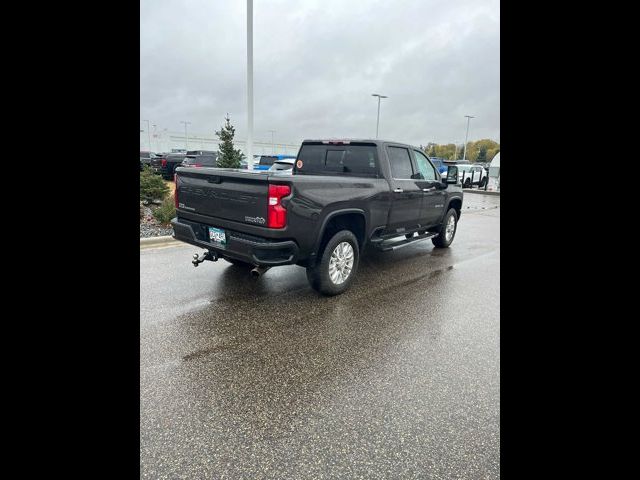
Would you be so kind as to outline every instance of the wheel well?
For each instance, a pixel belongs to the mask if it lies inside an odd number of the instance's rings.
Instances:
[[[326,245],[332,236],[339,231],[344,230],[350,230],[357,237],[359,249],[362,249],[365,238],[365,219],[363,215],[359,213],[347,213],[333,216],[325,226],[317,254],[319,258]]]
[[[455,198],[450,202],[447,210],[452,208],[455,209],[458,218],[460,217],[462,202],[460,199]]]

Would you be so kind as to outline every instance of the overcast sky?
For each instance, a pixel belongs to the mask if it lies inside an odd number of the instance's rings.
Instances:
[[[499,0],[254,0],[254,140],[271,141],[270,129],[276,130],[275,141],[296,143],[305,138],[334,137],[375,138],[377,101],[372,92],[390,96],[381,103],[380,138],[415,144],[464,142],[466,114],[474,115],[468,139],[490,138],[499,141],[500,132],[499,59]],[[189,133],[211,134],[222,125],[225,112],[230,114],[238,138],[245,139],[247,129],[246,70],[246,0],[140,0],[140,119],[148,119],[161,130],[182,131],[181,120],[190,120]]]

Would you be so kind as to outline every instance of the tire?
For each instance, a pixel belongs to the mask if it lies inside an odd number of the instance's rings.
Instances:
[[[347,290],[351,285],[356,274],[359,261],[359,248],[357,239],[351,231],[347,230],[341,230],[334,235],[327,243],[323,251],[319,260],[314,267],[307,267],[306,272],[309,283],[313,289],[324,295],[331,296],[340,294]],[[349,269],[345,279],[338,283],[333,281],[330,269],[331,263],[348,266],[348,258],[352,258],[351,268]],[[340,280],[344,271],[339,268],[333,271],[336,280]],[[342,255],[346,255],[346,265],[341,258]],[[350,251],[344,244],[350,245]]]
[[[409,239],[413,237],[413,233],[409,233],[411,234],[405,234],[406,239]]]
[[[225,260],[235,266],[242,267],[247,267],[245,268],[253,267],[253,264],[248,263],[241,260],[236,259],[232,258],[223,257],[224,259]]]
[[[432,238],[432,242],[436,248],[448,248],[455,238],[455,234],[457,230],[457,226],[458,216],[455,209],[450,208],[446,214],[441,225],[439,233],[436,237]],[[453,218],[453,232],[449,235],[447,235],[447,226],[451,224],[449,224],[451,218]]]
[[[471,180],[468,178],[464,181],[463,188],[471,188]]]
[[[487,182],[487,178],[486,176],[484,177],[483,178],[479,184],[479,188],[484,188]]]

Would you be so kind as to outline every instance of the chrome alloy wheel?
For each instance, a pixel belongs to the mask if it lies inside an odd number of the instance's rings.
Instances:
[[[354,252],[353,248],[349,242],[342,242],[336,246],[331,255],[329,262],[329,275],[331,280],[335,285],[339,285],[345,282],[352,271],[354,263]]]
[[[445,238],[447,242],[451,241],[452,238],[455,231],[455,226],[456,228],[454,215],[451,215],[448,220],[447,223],[445,233]]]

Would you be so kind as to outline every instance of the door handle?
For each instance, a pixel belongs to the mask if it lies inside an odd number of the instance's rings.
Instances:
[[[403,189],[401,188],[396,188],[392,191],[394,191],[394,193],[403,193]]]
[[[429,192],[435,190],[435,187],[431,187],[429,188],[423,188],[422,191],[425,192]]]

